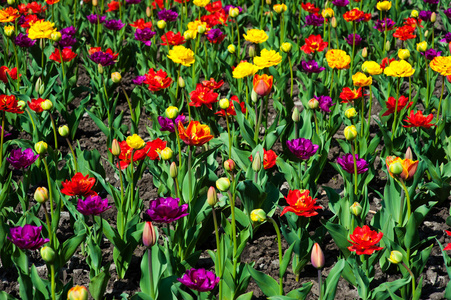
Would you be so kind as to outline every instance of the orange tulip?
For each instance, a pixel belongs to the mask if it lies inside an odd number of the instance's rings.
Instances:
[[[255,74],[253,81],[253,89],[257,94],[261,96],[265,96],[269,94],[272,88],[273,82],[273,76],[269,76],[265,74],[261,75]]]
[[[184,141],[188,145],[201,146],[212,139],[213,139],[213,135],[210,135],[210,128],[206,125],[201,124],[197,121],[191,121],[186,129],[181,122],[178,123],[178,127],[179,135],[180,139]]]
[[[386,159],[386,163],[389,173],[393,178],[398,177],[406,181],[410,180],[413,178],[418,166],[419,162],[418,160],[414,161],[408,158],[402,159],[399,157],[392,156],[388,156]],[[402,171],[399,175],[395,175],[391,172],[390,171],[390,165],[395,163],[399,163],[402,167]]]

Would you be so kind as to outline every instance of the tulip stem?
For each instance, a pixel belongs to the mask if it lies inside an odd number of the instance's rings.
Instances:
[[[130,169],[131,182],[130,197],[130,208],[133,216],[133,211],[134,193],[134,171],[133,160],[134,150],[133,148],[131,152]]]
[[[437,125],[439,120],[440,112],[441,105],[444,91],[445,81],[444,83],[445,77],[446,76],[442,76],[442,86],[440,100],[439,99],[439,104],[437,112],[436,127]]]
[[[230,199],[232,223],[231,224],[232,230],[233,250],[233,258],[232,256],[233,262],[233,279],[236,280],[237,265],[238,259],[236,256],[237,254],[237,248],[236,233],[236,229],[235,208],[235,200],[231,193],[229,188],[228,193],[228,195]],[[233,185],[234,184],[230,185],[233,186]]]
[[[353,37],[352,52],[351,61],[350,74],[352,80],[353,70],[354,57],[355,51],[355,44],[356,28],[356,23],[354,20],[353,25]]]
[[[135,125],[136,126],[137,126],[135,118],[134,113],[132,106],[132,104],[128,96],[128,95],[122,85],[121,88],[126,98],[129,108],[131,116],[132,121]]]
[[[426,62],[426,74],[427,90],[425,106],[426,109],[428,109],[429,105],[429,91],[430,87],[428,86],[430,86],[429,81],[429,66]],[[410,114],[411,107],[409,108],[409,112]],[[408,100],[411,101],[411,99]]]
[[[28,108],[25,108],[25,110],[27,113],[29,117],[33,127],[33,136],[34,134],[35,132],[37,135],[36,126],[33,119],[31,114]]]
[[[237,40],[238,44],[237,51],[238,60],[240,60],[241,54],[240,56],[241,52],[240,43],[240,39],[239,26],[237,21],[235,20],[237,32]]]
[[[188,162],[188,166],[189,174],[188,178],[189,188],[189,198],[187,202],[186,200],[186,203],[190,203],[192,200],[192,174],[193,176],[192,167],[192,146],[188,146],[189,151]],[[190,205],[189,207],[191,207]]]
[[[412,295],[416,294],[415,293],[415,289],[416,289],[415,285],[416,285],[415,281],[415,277],[412,271],[407,266],[404,262],[401,262],[401,265],[407,270],[411,277],[412,287]]]
[[[179,79],[181,71],[181,66],[183,65],[179,64],[179,68],[178,69],[176,81],[177,81],[176,88],[175,98],[172,104],[174,107],[177,103],[178,94],[179,86]],[[166,38],[168,47],[169,47],[169,43],[167,37]],[[166,33],[165,34],[166,36]]]
[[[50,221],[50,218],[47,211],[45,201],[42,205],[44,212],[46,220],[46,222],[48,229],[49,241],[50,245],[52,245],[53,237],[53,232]]]
[[[364,130],[364,111],[365,101],[364,96],[363,94],[365,93],[362,93],[361,102],[361,124],[360,128],[361,126],[360,134],[361,138],[363,138]]]
[[[354,146],[351,141],[351,149],[353,158],[354,172],[354,193],[357,197],[358,193],[358,174],[357,169],[356,158]]]
[[[51,211],[51,215],[52,217],[54,216],[53,207],[53,196],[52,198],[53,192],[52,194],[51,178],[49,172],[48,164],[47,163],[45,155],[42,159],[45,167],[46,175],[48,184],[49,198],[50,207]]]
[[[372,101],[373,103],[372,96],[372,86],[370,83],[369,88],[369,97],[370,95],[369,109],[367,123],[368,129],[368,133],[370,130],[371,117],[372,109]]]
[[[397,80],[397,94],[395,108],[394,114],[394,118],[392,126],[392,132],[391,141],[393,141],[395,135],[396,129],[398,108],[399,94],[400,81],[400,77],[398,77]],[[409,100],[410,102],[410,99]]]
[[[2,126],[1,130],[0,145],[0,167],[2,166],[3,156],[3,145],[4,137],[5,119],[5,111],[2,111]]]
[[[179,136],[177,124],[175,122],[175,118],[173,121],[175,133],[178,145],[178,149],[179,163],[179,170],[181,167],[181,160],[182,162],[181,155],[181,147],[180,138]]]
[[[282,264],[283,257],[281,239],[281,235],[280,230],[277,224],[273,218],[269,217],[268,216],[268,221],[273,225],[277,235],[278,245],[279,262],[279,266],[283,265]],[[281,296],[284,295],[283,284],[283,275],[279,268],[279,293]]]
[[[316,111],[313,111],[314,121],[315,122],[316,134],[319,135],[318,124],[317,116],[316,115]]]
[[[290,98],[294,97],[293,96],[293,84],[294,84],[293,69],[291,60],[289,52],[288,55],[287,53],[289,63],[290,71]]]
[[[51,288],[52,300],[56,300],[55,287],[55,270],[54,263],[51,263],[50,270],[51,268]]]
[[[214,207],[212,207],[212,211],[214,224],[215,228],[215,234],[217,249],[217,266],[218,270],[217,275],[220,279],[219,284],[219,300],[223,299],[222,298],[222,279],[221,281],[222,273],[222,269],[221,262],[222,264],[221,255],[221,249],[219,235],[219,231],[217,219]]]
[[[148,256],[148,262],[150,287],[150,296],[153,298],[151,299],[155,299],[154,281],[153,278],[152,261],[152,255],[151,248],[148,248],[147,252]]]
[[[405,193],[406,200],[407,204],[407,209],[408,219],[410,218],[411,214],[411,206],[409,193],[403,179],[401,177],[400,179],[400,183]],[[402,205],[401,207],[401,211],[403,209]]]
[[[63,81],[65,80],[65,73],[64,62],[62,54],[61,48],[58,44],[59,58],[60,56],[61,65],[62,69]]]
[[[260,29],[264,30],[263,25],[263,20],[264,4],[264,0],[261,0],[261,7],[260,22]],[[299,20],[300,22],[300,17]]]
[[[16,46],[14,42],[12,43],[15,56],[17,72],[17,90],[19,93],[20,85],[20,81],[19,64],[17,52]]]
[[[51,120],[53,129],[55,144],[55,150],[58,151],[57,137],[57,133],[56,126],[54,119],[51,113],[49,111],[49,113]]]
[[[232,142],[231,138],[230,129],[228,118],[228,115],[227,110],[224,110],[225,114],[226,123],[228,135],[228,139],[229,147],[228,149],[229,159],[231,159],[232,153]]]

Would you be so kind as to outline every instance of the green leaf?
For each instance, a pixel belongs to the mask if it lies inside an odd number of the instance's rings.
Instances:
[[[34,297],[37,297],[36,293],[40,293],[39,297],[43,299],[50,299],[49,290],[47,289],[49,285],[49,284],[39,277],[39,275],[35,265],[33,264],[31,268],[31,280],[33,284],[33,285],[36,289]]]
[[[253,295],[253,292],[248,292],[248,293],[241,295],[237,298],[235,299],[238,300],[251,300]]]
[[[340,278],[342,273],[345,266],[345,259],[340,259],[331,270],[329,273],[328,277],[326,279],[324,287],[325,287],[325,291],[324,294],[325,300],[331,300],[335,299],[336,289]]]
[[[397,291],[404,286],[410,282],[411,282],[411,278],[409,276],[408,278],[404,278],[391,282],[387,282],[377,287],[372,291],[371,296],[372,294],[371,299],[380,300],[384,300],[390,297],[390,292],[394,294]]]
[[[104,270],[98,274],[98,275],[91,279],[91,281],[89,284],[89,290],[91,294],[92,297],[96,300],[98,300],[103,299],[106,288],[107,288],[108,282],[111,276],[110,277],[109,270],[109,264],[107,264],[104,268]]]
[[[348,250],[348,246],[350,246],[350,244],[347,239],[348,237],[348,232],[342,225],[336,224],[329,222],[328,222],[324,225],[328,231],[331,235],[335,242],[342,252],[346,259],[352,253]]]
[[[256,270],[252,267],[248,265],[248,270],[252,277],[265,295],[269,297],[274,296],[280,295],[279,290],[279,285],[275,279],[268,275]]]
[[[77,249],[80,244],[84,241],[86,237],[86,234],[87,233],[83,232],[67,240],[63,243],[62,256],[64,260],[61,265],[65,265],[65,264],[73,255]]]
[[[309,294],[313,284],[312,282],[307,282],[303,284],[302,287],[292,291],[287,294],[288,297],[292,297],[295,299],[301,300],[306,299],[307,295]]]
[[[295,245],[295,243],[293,243],[286,251],[283,257],[279,272],[279,276],[282,277],[284,276],[289,263],[291,259],[293,250]]]

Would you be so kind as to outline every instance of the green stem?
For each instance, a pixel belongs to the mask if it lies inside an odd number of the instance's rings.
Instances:
[[[232,140],[231,136],[229,123],[228,119],[228,115],[227,110],[224,110],[225,114],[226,123],[228,135],[229,148],[228,149],[229,159],[231,159],[232,153]]]
[[[280,267],[282,265],[283,255],[282,250],[281,235],[280,230],[277,224],[272,217],[268,217],[268,221],[270,221],[274,227],[275,231],[276,231],[278,243],[279,263]],[[283,275],[281,271],[279,269],[279,293],[280,295],[284,295],[283,284]]]
[[[28,108],[25,108],[25,110],[27,113],[29,117],[32,124],[33,129],[33,133],[36,133],[37,135],[36,126],[33,119],[31,114]]]
[[[173,102],[172,103],[173,106],[175,106],[177,102],[178,97],[179,83],[179,79],[181,71],[181,66],[183,65],[179,64],[179,68],[178,69],[176,81],[177,81],[176,88],[175,98]],[[169,47],[169,43],[167,43],[168,45]]]
[[[222,274],[222,270],[221,249],[219,235],[219,229],[216,215],[214,207],[212,207],[212,211],[214,224],[215,230],[215,234],[217,249],[217,266],[218,270],[217,275],[220,279],[219,284],[219,300],[222,300],[222,279],[221,281]]]
[[[391,141],[393,141],[395,135],[397,120],[398,107],[399,93],[400,79],[398,76],[397,83],[397,96],[396,101],[394,114],[394,118],[392,126],[392,132]]]
[[[189,175],[188,179],[189,187],[189,200],[185,203],[190,203],[192,200],[192,178],[193,174],[192,165],[192,146],[188,146],[189,151],[188,160],[188,165]]]
[[[64,63],[62,55],[61,47],[59,45],[58,47],[59,54],[60,58],[61,64],[62,69],[63,81],[65,80],[65,72]]]
[[[322,300],[322,280],[321,269],[319,269],[317,270],[318,274],[318,282],[319,296],[319,300]]]
[[[263,20],[264,4],[264,0],[261,0],[261,6],[260,21],[260,29],[264,30],[263,29]]]
[[[410,219],[411,213],[411,206],[409,193],[403,179],[401,177],[400,182],[402,187],[405,193],[407,205],[407,213],[408,219]],[[404,207],[401,207],[401,211],[403,208]]]
[[[351,141],[351,152],[353,157],[354,173],[354,193],[356,196],[357,198],[358,192],[358,176],[356,160],[354,145],[353,145]]]
[[[57,136],[57,131],[55,122],[53,117],[51,113],[49,111],[49,113],[51,120],[53,129],[55,144],[55,150],[58,151]]]
[[[69,139],[66,136],[66,140],[68,144],[73,157],[75,169],[76,174],[78,171],[78,165],[76,156],[73,148]]]
[[[404,262],[401,262],[401,263],[408,272],[409,273],[411,277],[412,287],[412,295],[416,294],[415,293],[416,288],[415,277],[413,273],[407,266]]]
[[[55,274],[55,269],[54,264],[53,262],[50,266],[51,270],[51,290],[52,300],[56,300],[56,295]],[[53,5],[52,6],[53,8]]]
[[[316,111],[312,111],[314,118],[315,126],[317,135],[319,135],[318,124],[316,113]]]
[[[175,124],[175,120],[173,120],[174,128],[174,130],[176,137],[178,145],[179,162],[179,170],[181,167],[181,160],[182,162],[181,155],[181,144],[178,131],[178,127],[176,123]]]
[[[126,98],[129,108],[131,116],[132,122],[137,126],[134,113],[132,106],[132,104],[128,96],[128,95],[123,87],[121,85],[121,88]]]
[[[372,109],[372,101],[373,103],[372,94],[372,86],[370,83],[369,88],[369,93],[370,99],[369,108],[367,124],[368,126],[368,132],[370,128],[371,117]]]
[[[354,20],[353,25],[353,39],[352,50],[351,63],[350,72],[350,76],[352,79],[353,71],[354,56],[355,52],[355,43],[356,27],[356,23]]]
[[[51,225],[50,218],[45,205],[45,201],[42,205],[44,212],[46,220],[46,223],[48,228],[49,240],[49,244],[52,245],[53,245],[53,230]]]
[[[426,69],[427,81],[426,79],[427,83],[427,91],[425,107],[427,110],[429,106],[429,85],[430,87],[429,80],[429,66],[430,65],[426,64]],[[411,109],[412,108],[409,108],[409,114]],[[411,101],[411,99],[408,100]]]
[[[288,58],[290,70],[290,98],[294,97],[293,96],[293,87],[294,83],[293,70],[292,64],[290,56],[290,54],[288,54]]]
[[[155,299],[154,281],[153,278],[152,261],[152,257],[151,248],[148,248],[147,252],[148,256],[148,264],[149,272],[150,296],[153,298],[151,299]]]
[[[440,114],[440,110],[443,96],[445,83],[444,80],[445,80],[445,76],[442,76],[442,86],[440,100],[439,99],[439,104],[437,112],[436,126],[438,123]]]
[[[2,126],[1,130],[0,145],[0,167],[1,169],[3,158],[3,147],[4,137],[5,119],[5,111],[2,111]]]
[[[361,101],[361,130],[360,134],[361,138],[363,138],[364,130],[364,110],[365,102],[364,97],[362,94]]]
[[[52,219],[54,217],[53,202],[53,196],[51,182],[51,177],[50,177],[48,165],[45,156],[43,156],[42,160],[44,164],[45,168],[48,185],[49,199]],[[52,245],[51,245],[52,247],[54,246]]]
[[[237,255],[237,249],[236,232],[236,228],[235,207],[235,200],[230,191],[229,189],[228,194],[230,200],[231,208],[231,214],[232,220],[231,224],[232,230],[233,250],[233,254],[232,258],[233,262],[233,279],[236,280],[238,258],[236,257]]]
[[[19,91],[20,87],[20,79],[19,64],[17,52],[17,50],[14,42],[11,44],[13,44],[13,48],[15,56],[17,72],[17,91]]]
[[[240,36],[238,22],[236,21],[235,20],[237,32],[237,36],[238,46],[236,50],[237,52],[238,60],[240,60],[241,54],[240,56],[241,51],[240,44]]]
[[[131,174],[130,173],[131,179],[131,185],[130,194],[131,192],[130,199],[130,208],[133,216],[133,211],[134,193],[134,165],[133,161],[134,149],[132,149],[131,154],[130,166],[130,170]]]

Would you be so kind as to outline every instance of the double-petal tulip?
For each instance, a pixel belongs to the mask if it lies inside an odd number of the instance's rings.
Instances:
[[[317,199],[309,196],[309,190],[290,190],[285,198],[289,206],[284,207],[283,212],[282,210],[281,216],[288,212],[292,212],[299,216],[308,217],[318,215],[317,209],[321,209],[323,207],[315,205]]]
[[[264,96],[268,95],[271,91],[273,83],[273,76],[269,76],[265,74],[261,75],[255,74],[253,81],[253,90],[260,96]]]
[[[411,110],[409,117],[408,115],[404,121],[408,123],[408,125],[402,125],[405,127],[418,127],[429,128],[433,126],[435,125],[430,123],[431,122],[433,118],[433,114],[429,114],[428,116],[424,116],[422,112],[423,111],[418,111],[415,113]]]
[[[391,177],[395,178],[395,176],[407,181],[413,178],[418,166],[419,162],[420,161],[414,161],[408,158],[402,159],[399,157],[391,156],[387,156],[386,161],[386,163],[387,169]],[[398,175],[394,175],[390,170],[390,165],[395,164],[395,163],[399,163],[402,167],[402,172]]]
[[[366,224],[362,227],[355,227],[353,234],[350,235],[350,239],[353,241],[348,241],[353,245],[348,247],[349,251],[356,252],[357,255],[361,255],[363,254],[370,255],[379,250],[383,250],[383,247],[376,246],[377,243],[379,243],[383,236],[382,232],[378,233],[372,230]]]
[[[201,146],[209,141],[214,138],[210,133],[210,129],[207,125],[201,124],[197,121],[191,121],[186,129],[180,121],[178,124],[178,130],[180,139],[188,145],[193,146]]]

